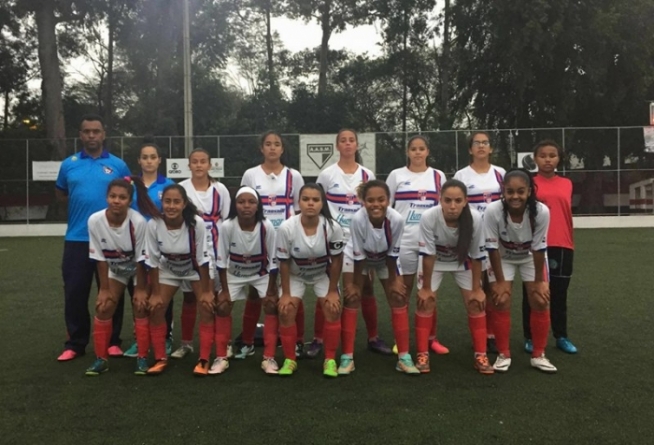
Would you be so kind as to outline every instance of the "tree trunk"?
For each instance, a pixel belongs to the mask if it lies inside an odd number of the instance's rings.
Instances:
[[[42,95],[45,111],[46,134],[53,148],[53,158],[62,159],[66,157],[65,134],[65,126],[62,96],[62,77],[59,62],[55,28],[57,23],[54,12],[54,1],[42,1],[35,10],[35,17],[38,33],[38,54],[42,79]]]
[[[320,51],[320,65],[318,91],[318,97],[323,97],[326,91],[327,87],[328,58],[329,46],[329,41],[332,33],[331,20],[331,0],[325,0],[321,7],[321,21],[322,35]]]
[[[106,129],[108,133],[113,131],[113,86],[114,72],[113,68],[114,64],[114,54],[116,22],[118,17],[116,12],[110,5],[108,16],[108,51],[107,55],[108,59],[107,64],[107,77],[104,102],[104,116]]]
[[[438,121],[440,123],[447,123],[446,128],[442,128],[439,124],[440,129],[448,129],[451,125],[448,110],[449,109],[450,91],[449,85],[450,79],[450,51],[451,47],[450,32],[450,22],[451,18],[450,9],[450,0],[445,0],[444,11],[443,37],[442,50],[441,77],[441,83],[440,114]]]
[[[275,90],[275,76],[274,71],[273,48],[273,42],[271,28],[271,11],[272,7],[271,0],[267,0],[265,6],[266,35],[266,43],[267,55],[268,69],[269,89],[271,92]]]

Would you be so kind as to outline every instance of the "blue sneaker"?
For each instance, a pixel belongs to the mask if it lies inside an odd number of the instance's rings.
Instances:
[[[109,370],[108,361],[102,358],[97,357],[93,364],[86,370],[85,374],[88,376],[97,376]]]
[[[415,366],[413,361],[411,355],[407,353],[402,356],[398,357],[398,361],[396,366],[396,370],[404,373],[410,375],[420,375],[421,371]],[[427,355],[428,358],[428,352]]]
[[[146,375],[149,368],[147,358],[143,357],[137,357],[136,362],[136,366],[134,374],[137,375]]]
[[[172,342],[173,344],[172,338],[170,338],[166,340],[166,355],[169,356],[171,355],[172,351]]]
[[[138,349],[137,344],[138,343],[134,342],[133,343],[125,352],[124,350],[123,356],[128,357],[134,358],[138,356]]]
[[[525,352],[531,354],[533,351],[533,343],[531,339],[526,339],[524,344],[524,348]]]
[[[340,364],[336,372],[340,375],[348,375],[352,373],[355,369],[353,358],[350,354],[342,354],[340,360]]]
[[[577,349],[568,338],[564,337],[559,337],[561,338],[556,339],[556,344],[557,348],[569,354],[575,354],[579,351]]]

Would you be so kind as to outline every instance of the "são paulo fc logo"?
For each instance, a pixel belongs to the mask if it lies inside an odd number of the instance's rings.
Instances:
[[[483,197],[486,203],[491,203],[492,201],[492,193],[488,192],[484,192],[483,195]]]
[[[321,170],[331,158],[334,153],[334,145],[330,143],[326,143],[322,144],[307,144],[307,155],[316,166]]]
[[[356,195],[349,193],[347,193],[346,196],[346,201],[348,205],[355,205]]]
[[[111,169],[111,168],[107,166],[103,166],[103,169],[104,173],[108,174],[112,174],[113,173],[113,169]]]
[[[418,190],[418,194],[419,198],[421,201],[425,201],[426,199],[426,195],[427,191],[423,189],[422,190]]]
[[[251,262],[251,260],[250,255],[243,255],[243,260],[245,264],[250,264]]]
[[[274,206],[276,205],[276,195],[269,195],[268,200],[269,198],[269,205]]]

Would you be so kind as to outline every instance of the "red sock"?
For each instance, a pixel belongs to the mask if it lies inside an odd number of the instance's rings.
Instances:
[[[95,352],[97,357],[107,360],[108,358],[108,349],[110,340],[112,333],[112,319],[105,320],[101,320],[94,316],[94,327],[93,336]]]
[[[181,338],[182,342],[192,342],[194,337],[194,332],[196,320],[197,310],[197,306],[196,302],[188,303],[184,301],[182,306],[181,317]]]
[[[300,300],[299,307],[298,305],[296,316],[297,342],[301,342],[304,343],[305,323],[305,316],[304,305],[302,300]]]
[[[157,325],[150,324],[150,331],[151,343],[153,350],[155,360],[166,360],[167,358],[165,341],[167,332],[167,327],[165,323],[161,323],[163,324]]]
[[[264,338],[264,354],[263,354],[265,358],[274,358],[277,346],[277,342],[279,329],[278,317],[276,315],[272,315],[266,314],[264,322],[264,330],[263,334]]]
[[[432,340],[436,338],[436,334],[437,314],[437,310],[435,307],[433,314],[433,322],[430,328],[430,330],[429,339]]]
[[[247,298],[243,315],[242,340],[245,345],[253,345],[257,322],[259,321],[262,303],[261,304],[261,299],[252,300]]]
[[[231,337],[232,325],[232,315],[226,316],[215,316],[215,339],[216,357],[220,357],[223,358],[227,357],[227,348],[229,341]]]
[[[297,334],[297,328],[295,324],[294,325],[286,327],[281,326],[279,329],[284,355],[286,359],[296,360],[296,351],[295,353]]]
[[[341,330],[341,320],[339,319],[334,322],[325,321],[324,324],[325,329],[324,344],[324,351],[325,359],[327,360],[336,358],[336,352],[339,343]]]
[[[200,323],[199,328],[199,358],[208,361],[210,357],[214,339],[214,325],[213,321],[210,323]]]
[[[323,309],[321,304],[317,302],[316,304],[314,318],[314,339],[322,340],[324,335],[325,321]]]
[[[150,347],[149,320],[148,318],[135,318],[135,330],[137,346],[138,352],[137,351],[138,357],[144,358],[148,356],[148,351]]]
[[[487,325],[487,313],[482,313],[475,315],[468,315],[468,325],[472,338],[474,353],[484,354],[486,353]]]
[[[511,320],[510,311],[506,310],[501,311],[496,309],[493,314],[494,330],[498,352],[505,355],[506,357],[510,357],[509,341],[511,325]]]
[[[362,314],[366,325],[367,331],[368,339],[374,339],[378,337],[378,330],[377,307],[376,298],[373,296],[368,296],[363,298],[362,299],[361,304]]]
[[[486,307],[486,323],[487,337],[494,337],[494,332],[493,328],[494,320],[493,322],[494,309],[492,308],[492,304],[488,304]]]
[[[398,355],[402,355],[409,352],[409,331],[408,310],[407,306],[399,308],[392,308],[392,323],[394,334],[398,349]]]
[[[357,309],[344,307],[342,312],[341,321],[341,333],[342,337],[341,342],[342,353],[344,354],[353,355],[358,313]]]
[[[530,315],[530,325],[532,334],[533,350],[532,357],[540,357],[544,352],[547,344],[547,340],[550,327],[550,310],[538,311],[532,309]]]
[[[415,326],[416,344],[417,352],[420,353],[429,351],[429,336],[431,328],[433,325],[433,315],[425,316],[420,314],[416,312],[414,320]]]

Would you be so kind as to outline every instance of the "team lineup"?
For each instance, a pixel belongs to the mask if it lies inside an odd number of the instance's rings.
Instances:
[[[473,132],[469,140],[470,164],[448,180],[443,172],[429,166],[429,140],[415,135],[407,142],[407,166],[393,170],[385,181],[377,180],[373,172],[359,163],[357,132],[341,129],[336,138],[339,161],[321,171],[315,183],[306,183],[298,171],[283,165],[283,139],[277,132],[266,132],[259,140],[263,163],[246,171],[233,198],[225,186],[209,176],[212,161],[207,151],[195,148],[188,157],[192,177],[177,184],[157,173],[162,155],[154,142],[144,142],[139,153],[140,175],[132,175],[123,161],[103,150],[104,128],[101,118],[90,115],[83,118],[79,134],[85,149],[63,161],[56,185],[58,199],[68,202],[68,222],[62,266],[68,339],[58,361],[68,361],[84,355],[92,336],[96,358],[86,371],[90,377],[109,371],[109,357],[125,355],[136,358],[135,375],[159,375],[167,369],[169,359],[194,354],[195,326],[197,320],[199,350],[193,374],[200,376],[227,372],[231,360],[254,356],[258,320],[264,311],[262,371],[269,375],[291,376],[298,368],[298,359],[324,356],[323,376],[334,378],[355,372],[355,343],[359,310],[365,320],[368,350],[396,356],[395,370],[412,376],[430,372],[430,350],[439,355],[450,352],[437,338],[437,297],[443,277],[450,273],[460,291],[472,341],[471,366],[482,375],[508,371],[511,365],[510,336],[513,283],[518,273],[522,282],[524,350],[530,353],[530,366],[547,373],[558,372],[545,354],[551,325],[557,347],[567,353],[577,352],[567,334],[567,291],[573,269],[572,182],[555,174],[564,152],[555,141],[545,140],[533,147],[537,174],[518,169],[507,171],[490,163],[492,147],[488,132]],[[378,278],[390,309],[394,347],[378,336],[377,303],[373,283]],[[119,345],[125,289],[132,298],[135,343],[124,354]],[[183,294],[180,346],[172,350],[172,298],[180,288]],[[305,344],[304,297],[316,296],[313,340]],[[236,301],[245,301],[240,337],[232,341],[232,310]],[[416,297],[414,320],[415,355],[411,354],[409,301]],[[88,300],[94,276],[98,287],[93,323],[88,312]],[[276,362],[280,342],[284,361]],[[497,354],[492,364],[488,354]]]

